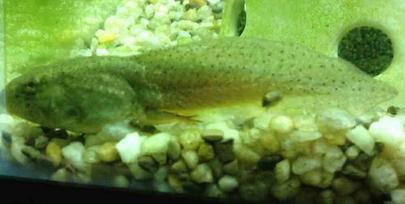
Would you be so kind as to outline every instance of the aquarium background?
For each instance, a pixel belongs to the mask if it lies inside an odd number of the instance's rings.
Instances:
[[[212,37],[230,36],[259,37],[270,40],[294,42],[308,47],[326,55],[334,57],[338,57],[338,45],[344,34],[358,26],[370,26],[382,30],[392,41],[394,57],[389,67],[376,77],[398,89],[399,95],[392,100],[386,102],[370,116],[366,116],[359,122],[343,112],[326,112],[320,125],[300,119],[294,120],[296,128],[300,130],[295,135],[301,140],[315,141],[322,136],[330,146],[315,142],[322,151],[329,151],[328,158],[331,162],[329,171],[351,170],[355,178],[361,177],[363,172],[359,172],[342,165],[347,161],[371,166],[371,162],[364,152],[364,147],[373,155],[380,153],[381,144],[389,143],[391,135],[401,138],[405,137],[404,120],[405,83],[401,80],[405,77],[405,23],[405,4],[400,0],[379,1],[357,0],[343,0],[339,1],[321,0],[288,1],[266,0],[247,0],[245,7],[242,0],[228,0],[221,6],[194,12],[180,12],[183,16],[176,17],[180,23],[170,22],[173,27],[160,27],[159,23],[164,24],[166,16],[159,18],[152,14],[148,18],[148,25],[141,29],[136,26],[142,26],[141,17],[133,17],[139,12],[148,16],[146,7],[140,12],[136,6],[127,5],[127,9],[117,9],[122,3],[133,1],[110,0],[69,1],[61,0],[28,0],[22,1],[0,0],[0,33],[0,74],[1,80],[0,87],[4,87],[4,83],[24,72],[34,65],[54,62],[62,59],[80,56],[130,55],[137,54],[160,47],[186,43]],[[146,183],[135,181],[147,176],[141,168],[135,167],[128,173],[128,169],[102,163],[96,170],[101,175],[94,175],[90,178],[83,173],[70,177],[65,175],[75,172],[72,166],[67,167],[68,171],[57,171],[50,163],[32,162],[20,162],[25,160],[18,148],[10,152],[6,140],[11,139],[3,131],[0,146],[0,174],[39,179],[50,179],[64,182],[95,183],[118,187],[130,187],[137,190],[149,190],[165,192],[172,192],[166,182],[164,169],[154,176],[154,183]],[[236,157],[249,165],[258,163],[259,169],[273,169],[278,163],[278,171],[285,172],[285,168],[290,168],[290,163],[276,156],[262,155],[256,152],[264,151],[275,152],[284,147],[300,149],[304,151],[312,146],[307,143],[294,146],[294,139],[287,140],[283,143],[280,136],[291,132],[292,120],[285,116],[264,115],[246,124],[248,131],[225,122],[207,125],[224,132],[226,138],[241,134],[246,139],[240,139],[243,148],[238,147]],[[383,192],[384,196],[399,203],[405,199],[405,191],[403,187],[405,145],[396,145],[393,151],[382,152],[383,159],[374,159],[374,166],[380,165],[387,168],[375,168],[371,174],[377,177],[381,175],[381,180],[374,180]],[[288,182],[276,186],[269,194],[273,194],[282,200],[287,200],[297,195],[297,190],[303,184],[319,187],[331,177],[327,170],[319,173],[318,169],[307,174],[287,179]],[[327,200],[335,195],[343,201],[352,199],[361,200],[361,196],[365,196],[364,200],[370,199],[370,195],[356,182],[341,177],[319,194],[321,198]],[[269,178],[268,171],[261,171],[255,179],[249,178],[239,183],[244,189],[238,192],[245,199],[255,201],[269,195],[264,192],[269,187],[256,180]],[[219,189],[219,184],[210,186],[206,191],[194,183],[184,185],[188,192],[212,197],[221,198],[231,195],[235,188],[235,178],[232,176],[223,178],[222,184],[232,189],[228,192]],[[180,137],[182,145],[186,144],[194,151],[195,144],[203,141],[195,132],[190,131]],[[369,131],[378,136],[381,141],[374,143],[371,151],[369,141],[358,140],[357,135],[369,135]],[[4,130],[21,121],[14,121],[4,113],[0,118],[0,128]],[[204,4],[219,4],[219,1],[187,0],[189,6],[200,8]],[[304,199],[316,196],[318,192],[311,188],[304,188],[298,197]],[[266,125],[270,125],[272,130],[277,136],[258,139]],[[319,162],[311,157],[298,159],[295,164],[304,168],[306,162]],[[140,20],[134,25],[127,25],[119,19],[132,17]],[[128,144],[139,145],[136,140],[140,136],[135,134],[126,139]],[[322,127],[323,124],[338,131],[313,130],[314,126]],[[145,4],[172,2],[174,1],[155,0],[145,1],[139,0]],[[225,142],[218,146],[228,151],[233,142]],[[114,174],[126,175],[131,174],[137,175],[138,179],[118,177]],[[154,139],[157,143],[167,140],[167,136],[160,135]],[[103,142],[102,136],[92,137],[97,144]],[[184,155],[192,162],[196,152]],[[170,187],[176,186],[177,178],[171,177]],[[71,153],[83,147],[72,144]],[[354,124],[362,123],[366,124],[364,128],[354,128]],[[72,134],[73,140],[85,143],[84,138],[74,139],[77,135]],[[106,142],[103,147],[111,150],[112,143]],[[200,172],[203,176],[207,166],[200,166]],[[133,37],[143,40],[136,44]],[[354,141],[345,143],[347,137]],[[232,172],[234,163],[227,170]],[[296,169],[294,173],[305,174]],[[350,132],[349,137],[341,132]],[[207,16],[212,16],[207,20],[201,20]],[[267,145],[263,149],[258,143]],[[347,192],[341,189],[348,189],[354,192]],[[29,129],[27,124],[27,132],[37,129]],[[285,153],[295,155],[295,151]],[[152,162],[147,157],[145,163]]]

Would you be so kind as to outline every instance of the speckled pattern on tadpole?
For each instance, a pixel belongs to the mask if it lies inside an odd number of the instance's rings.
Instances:
[[[270,92],[279,92],[282,97],[272,109],[274,111],[297,113],[317,111],[332,106],[360,112],[394,96],[396,90],[365,74],[347,62],[339,59],[329,58],[292,44],[253,39],[237,38],[225,38],[182,45],[149,52],[142,55],[127,57],[96,57],[78,58],[38,67],[10,82],[7,86],[7,107],[10,112],[28,120],[53,128],[62,128],[79,132],[96,132],[106,124],[135,118],[136,120],[154,124],[158,121],[167,116],[166,111],[179,114],[197,114],[206,108],[227,107],[244,104],[254,104],[261,108],[263,96]]]
[[[299,108],[311,111],[327,106],[336,106],[357,111],[362,111],[379,103],[389,99],[396,95],[395,89],[363,73],[349,63],[341,59],[327,57],[316,53],[310,50],[291,43],[274,42],[258,39],[234,38],[225,38],[216,40],[204,41],[196,43],[153,51],[137,57],[138,61],[144,63],[147,68],[146,75],[147,79],[162,88],[164,106],[170,109],[189,108],[202,106],[254,101],[258,103],[265,93],[271,91],[279,91],[283,96],[281,109],[289,108]]]

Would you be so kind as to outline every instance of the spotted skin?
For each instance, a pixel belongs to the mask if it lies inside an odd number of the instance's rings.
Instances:
[[[186,113],[213,107],[226,107],[239,104],[256,104],[260,107],[264,94],[274,91],[282,93],[282,100],[276,105],[284,110],[314,111],[325,106],[336,106],[360,111],[396,96],[395,89],[363,73],[344,60],[326,57],[293,44],[267,41],[260,39],[234,38],[224,38],[156,50],[140,55],[128,57],[95,57],[70,59],[59,63],[38,67],[10,82],[6,90],[8,111],[21,117],[49,127],[66,129],[79,132],[97,132],[106,124],[134,117],[140,121],[148,121],[148,111]]]

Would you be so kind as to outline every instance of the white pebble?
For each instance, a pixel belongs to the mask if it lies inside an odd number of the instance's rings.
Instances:
[[[292,130],[294,125],[292,119],[286,116],[277,116],[271,120],[270,127],[275,131],[279,133],[285,134],[291,131]]]
[[[121,160],[125,163],[131,163],[136,161],[141,151],[141,145],[145,137],[141,137],[137,132],[129,134],[127,136],[116,144],[116,148],[120,156]]]
[[[340,109],[333,108],[325,111],[316,117],[316,121],[319,127],[320,126],[323,130],[330,131],[338,131],[348,129],[353,127],[356,125],[356,121],[354,117],[353,117],[348,113],[347,112]]]
[[[142,144],[142,154],[152,156],[160,165],[164,165],[166,163],[168,147],[171,140],[171,135],[167,133],[159,133],[148,137],[147,138]]]
[[[88,170],[89,165],[85,163],[83,159],[84,147],[82,143],[78,142],[73,142],[63,148],[62,150],[62,154],[65,159],[74,167],[79,170],[84,171]]]
[[[238,180],[234,177],[233,176],[225,175],[218,181],[218,185],[221,190],[225,192],[230,192],[236,188],[237,188],[239,184],[238,185]]]
[[[320,133],[316,131],[300,131],[299,130],[292,132],[290,135],[291,140],[295,142],[306,142],[316,140],[322,137],[321,133]]]
[[[375,144],[374,138],[370,135],[368,131],[362,125],[358,125],[353,129],[349,130],[346,134],[346,138],[358,147],[367,154],[370,155],[372,155]]]
[[[401,141],[405,140],[405,131],[403,125],[403,124],[399,119],[389,116],[383,116],[383,117],[378,120],[378,121],[371,124],[369,128],[369,131],[371,135],[376,139],[374,140],[387,144],[389,144],[393,145],[397,144]]]

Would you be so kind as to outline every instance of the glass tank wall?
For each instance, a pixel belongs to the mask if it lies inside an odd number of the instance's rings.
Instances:
[[[405,203],[405,84],[401,79],[405,77],[405,23],[405,4],[398,0],[345,0],[337,1],[321,0],[291,1],[262,0],[110,0],[67,1],[63,0],[0,0],[0,57],[2,101],[0,119],[0,174],[4,175],[123,188],[178,194],[190,194],[224,200],[266,201],[331,203],[336,202],[366,203],[377,202]]]

